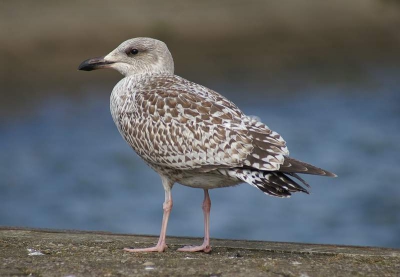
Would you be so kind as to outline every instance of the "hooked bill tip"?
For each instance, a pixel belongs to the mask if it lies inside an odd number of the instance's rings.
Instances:
[[[113,63],[113,62],[106,61],[104,58],[105,57],[98,57],[94,58],[88,59],[84,61],[78,66],[78,70],[89,71],[109,67],[107,66]]]

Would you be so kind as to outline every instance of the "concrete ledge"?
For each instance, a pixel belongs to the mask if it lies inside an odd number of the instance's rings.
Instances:
[[[167,237],[169,248],[165,253],[128,253],[121,250],[125,247],[137,247],[150,246],[156,243],[157,238],[152,236],[130,235],[124,235],[101,232],[66,231],[56,230],[15,228],[7,227],[0,227],[0,276],[161,276],[322,276],[400,276],[400,249],[328,245],[248,241],[212,239],[213,250],[211,254],[197,253],[185,253],[174,251],[178,246],[201,243],[202,239]]]

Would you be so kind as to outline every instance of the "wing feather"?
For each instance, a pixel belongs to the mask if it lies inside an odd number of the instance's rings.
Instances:
[[[236,167],[247,166],[261,170],[277,170],[284,161],[284,155],[288,154],[285,141],[276,133],[260,122],[243,114],[237,106],[216,92],[200,85],[196,84],[177,76],[158,76],[141,83],[140,87],[130,88],[115,87],[115,89],[127,89],[132,92],[129,98],[123,102],[124,108],[118,109],[119,113],[113,116],[120,132],[132,147],[146,162],[174,169],[187,170],[197,169],[207,171],[223,167]],[[132,82],[128,80],[124,83],[132,87]]]

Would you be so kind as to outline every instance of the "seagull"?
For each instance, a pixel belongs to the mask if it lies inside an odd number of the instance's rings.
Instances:
[[[236,105],[220,94],[208,88],[185,79],[174,74],[174,61],[167,46],[164,42],[151,38],[139,37],[125,41],[107,55],[85,60],[79,65],[78,70],[90,71],[98,69],[111,68],[121,73],[125,77],[118,82],[111,93],[110,106],[112,117],[121,135],[146,164],[160,175],[165,193],[165,200],[163,204],[163,216],[160,235],[156,246],[145,248],[124,248],[129,252],[162,252],[167,248],[166,235],[168,221],[173,205],[171,190],[175,183],[204,190],[204,198],[202,208],[204,216],[204,240],[201,246],[185,246],[177,250],[192,252],[199,251],[210,252],[209,219],[211,204],[208,190],[212,189],[233,186],[243,183],[250,184],[266,194],[278,197],[288,197],[295,192],[309,193],[305,187],[310,187],[297,173],[337,177],[333,173],[290,157],[285,141],[277,132],[273,131],[255,117],[245,115]]]

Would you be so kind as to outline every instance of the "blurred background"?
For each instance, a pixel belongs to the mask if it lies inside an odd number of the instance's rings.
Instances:
[[[400,247],[400,31],[400,4],[394,0],[315,1],[311,0],[270,1],[4,1],[0,4],[0,226],[11,226],[108,231],[126,233],[159,235],[164,194],[160,178],[139,159],[119,135],[109,113],[109,98],[112,88],[122,76],[112,71],[79,72],[76,67],[85,59],[106,54],[126,39],[141,36],[153,37],[165,41],[174,57],[176,74],[216,90],[236,103],[246,114],[255,115],[286,139],[292,156],[337,173],[339,178],[303,176],[312,186],[311,195],[295,194],[289,199],[280,199],[267,196],[247,184],[236,187],[212,190],[211,237],[223,238]],[[173,189],[174,206],[167,235],[201,237],[203,233],[202,191],[177,185]]]

